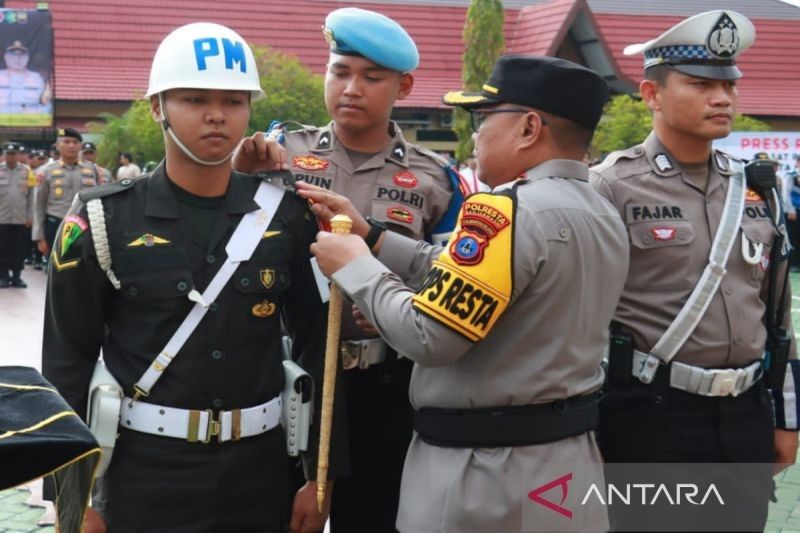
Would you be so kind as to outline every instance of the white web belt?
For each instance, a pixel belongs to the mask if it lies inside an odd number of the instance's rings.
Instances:
[[[725,267],[740,227],[745,200],[746,185],[743,166],[740,162],[731,160],[731,166],[734,171],[729,180],[729,186],[719,227],[714,239],[709,257],[709,262],[689,297],[676,317],[665,332],[645,357],[639,357],[639,368],[634,369],[634,375],[644,383],[651,383],[660,363],[668,364],[683,345],[694,330],[706,311],[726,272]]]

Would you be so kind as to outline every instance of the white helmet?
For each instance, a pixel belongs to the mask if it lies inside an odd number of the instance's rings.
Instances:
[[[232,157],[233,152],[223,159],[215,161],[202,160],[182,142],[171,128],[164,102],[164,92],[171,89],[204,89],[250,91],[251,102],[263,96],[253,53],[242,37],[227,27],[212,23],[192,23],[176,29],[162,41],[154,56],[146,98],[157,95],[160,103],[162,128],[186,156],[201,165],[212,166],[223,164]]]
[[[182,26],[170,33],[160,44],[153,59],[146,98],[170,89],[181,88],[232,90],[250,91],[252,101],[262,97],[263,92],[260,86],[259,77],[253,54],[250,48],[241,36],[227,27],[213,23],[201,22]]]

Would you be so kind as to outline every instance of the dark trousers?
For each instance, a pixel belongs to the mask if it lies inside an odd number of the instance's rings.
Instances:
[[[793,249],[790,256],[790,266],[795,268],[800,267],[800,218],[795,218],[795,220],[791,221],[787,219],[786,222],[789,239]],[[797,213],[800,217],[800,208],[797,208]]]
[[[27,229],[24,225],[18,224],[0,224],[0,278],[8,278],[10,270],[16,278],[24,267],[23,263],[27,249]]]
[[[290,498],[284,432],[279,427],[262,435],[222,444],[193,443],[121,429],[111,464],[102,482],[102,493],[98,510],[107,522],[109,533],[211,533],[251,532],[284,533],[288,527],[286,501]]]
[[[63,219],[49,215],[47,215],[45,221],[45,239],[47,242],[51,250],[56,239],[58,230],[61,223]]]
[[[367,368],[344,371],[349,437],[351,476],[336,481],[332,499],[331,526],[332,533],[394,533],[399,500],[400,485],[405,458],[412,434],[412,413],[408,393],[411,371],[413,364],[409,359],[393,359],[390,351],[390,360]]]
[[[718,468],[713,481],[724,491],[727,501],[723,512],[701,506],[676,512],[674,508],[659,514],[651,512],[649,523],[658,525],[659,530],[692,530],[691,523],[704,524],[714,523],[721,530],[763,530],[767,518],[768,502],[774,488],[771,469],[774,458],[774,430],[771,400],[762,380],[742,395],[711,398],[687,393],[668,386],[669,368],[660,367],[654,383],[646,385],[633,378],[629,384],[607,384],[605,397],[601,404],[597,439],[605,461],[611,463],[763,463],[750,470],[746,479],[729,476],[732,469]],[[638,523],[631,523],[631,510],[611,505],[609,512],[612,530],[636,530]],[[699,465],[686,475],[697,475],[714,469]],[[674,472],[676,481],[681,472]],[[725,520],[730,520],[729,527],[725,527]]]

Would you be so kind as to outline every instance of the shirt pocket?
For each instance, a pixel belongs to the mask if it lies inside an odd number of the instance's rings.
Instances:
[[[702,270],[694,272],[691,267],[692,261],[691,244],[695,239],[695,233],[690,221],[652,221],[629,224],[628,229],[631,241],[631,264],[628,280],[629,286],[647,289],[684,289],[693,287]]]
[[[425,237],[423,233],[424,213],[420,210],[403,203],[391,201],[373,200],[371,210],[371,217],[382,222],[386,223],[391,230],[408,237],[416,239],[421,239]]]
[[[291,286],[291,275],[287,263],[268,263],[250,262],[239,267],[235,273],[232,281],[240,304],[230,308],[235,310],[237,317],[248,325],[258,326],[265,319],[273,319],[279,317],[282,295]]]
[[[770,256],[775,232],[770,222],[762,220],[742,224],[740,237],[735,244],[732,254],[738,254],[745,265],[748,281],[753,285],[757,286],[761,285],[768,271],[770,264]]]
[[[158,300],[167,300],[175,298],[185,298],[194,287],[193,280],[190,271],[151,272],[138,274],[129,274],[120,280],[121,284],[120,292],[123,298],[130,301],[152,302]]]

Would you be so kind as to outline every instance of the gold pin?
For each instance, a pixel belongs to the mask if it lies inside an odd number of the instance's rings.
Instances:
[[[257,304],[252,307],[252,312],[253,316],[260,318],[266,318],[270,316],[274,313],[276,309],[276,305],[268,300],[264,300],[263,302]]]

